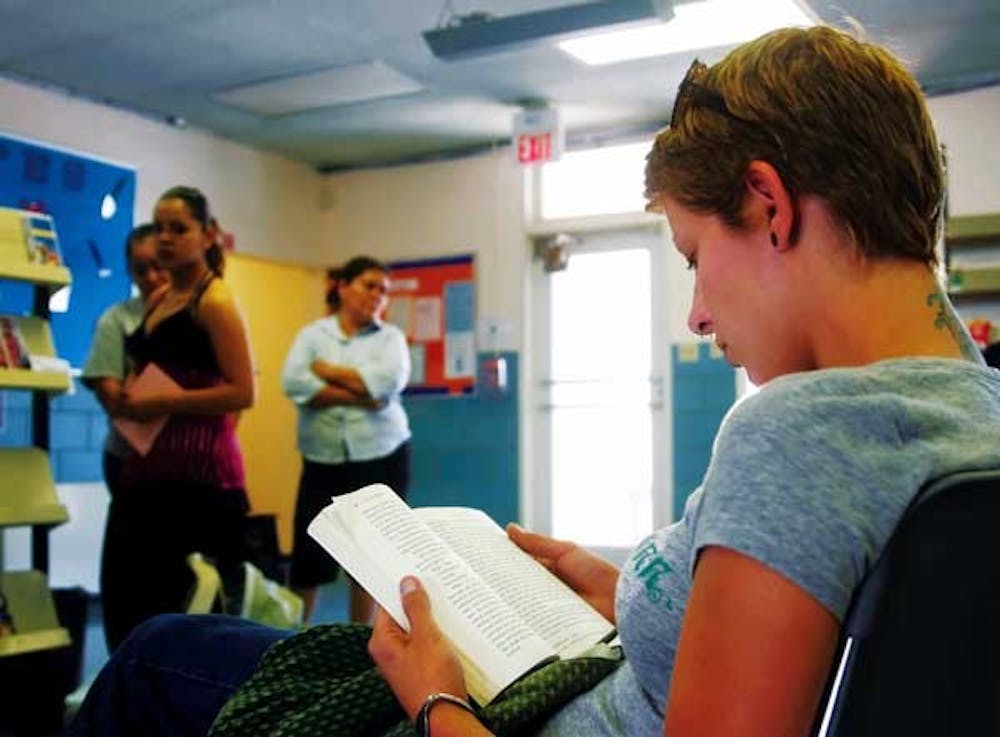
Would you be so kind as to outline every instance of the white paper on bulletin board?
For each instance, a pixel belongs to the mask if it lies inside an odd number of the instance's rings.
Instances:
[[[409,384],[418,386],[423,385],[426,381],[427,372],[426,369],[426,350],[424,344],[410,344],[409,349],[411,368]]]
[[[418,297],[413,300],[412,331],[412,340],[423,342],[441,340],[441,330],[442,300],[438,297]]]
[[[457,333],[448,333],[445,337],[445,377],[449,379],[459,379],[474,376],[475,372],[475,343],[473,331],[466,331]]]

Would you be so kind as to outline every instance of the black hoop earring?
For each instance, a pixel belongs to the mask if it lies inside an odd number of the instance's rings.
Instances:
[[[777,248],[778,246],[778,240],[776,234],[772,231],[770,234],[770,241],[773,247]]]

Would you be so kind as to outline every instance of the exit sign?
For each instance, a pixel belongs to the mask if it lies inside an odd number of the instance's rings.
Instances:
[[[515,114],[513,146],[518,162],[526,165],[558,160],[561,156],[563,145],[563,134],[559,124],[558,112],[553,109],[544,108],[523,110]]]
[[[517,138],[516,147],[518,161],[523,164],[542,163],[552,160],[552,132],[546,132],[538,134],[522,134]]]

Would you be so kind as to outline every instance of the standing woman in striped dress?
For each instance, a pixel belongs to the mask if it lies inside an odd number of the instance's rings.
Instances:
[[[235,601],[242,572],[242,530],[248,506],[243,461],[235,430],[237,413],[252,406],[255,392],[251,354],[245,323],[229,289],[222,280],[224,261],[217,224],[205,196],[193,187],[173,187],[161,196],[154,210],[158,261],[171,275],[170,285],[154,295],[140,326],[126,340],[126,349],[135,374],[154,363],[181,388],[133,397],[126,386],[111,409],[113,415],[140,421],[169,417],[146,456],[133,451],[122,466],[121,493],[110,507],[106,555],[112,561],[105,574],[106,625],[117,645],[138,623],[159,612],[182,611],[192,580],[186,561],[188,554],[198,551],[216,562],[227,593],[227,611],[239,609]]]

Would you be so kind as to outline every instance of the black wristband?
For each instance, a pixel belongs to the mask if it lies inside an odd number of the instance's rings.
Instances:
[[[437,692],[429,695],[424,701],[416,717],[415,724],[415,728],[419,737],[431,737],[429,720],[431,711],[435,705],[443,701],[458,706],[474,716],[478,718],[475,710],[466,700],[448,693],[441,692]]]

